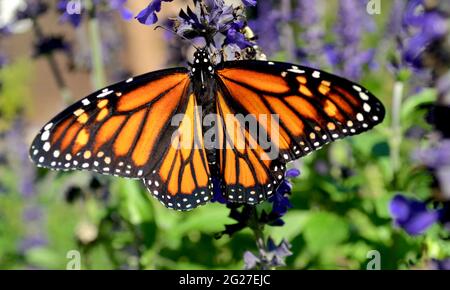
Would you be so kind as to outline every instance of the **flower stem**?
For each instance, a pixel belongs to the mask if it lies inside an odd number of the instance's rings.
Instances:
[[[404,87],[404,83],[400,81],[396,81],[394,85],[392,100],[392,121],[391,128],[392,132],[391,145],[391,164],[393,171],[394,175],[399,171],[400,165],[400,147],[402,140],[401,118],[400,117],[402,100],[403,98]]]
[[[103,57],[101,39],[100,31],[99,26],[98,19],[96,15],[95,7],[92,1],[86,1],[87,9],[90,13],[88,24],[91,52],[92,68],[91,81],[94,89],[100,89],[106,85],[106,80],[104,67],[103,62]]]
[[[61,71],[58,65],[53,53],[50,53],[45,55],[50,68],[52,74],[54,78],[60,94],[62,98],[64,103],[71,103],[72,99],[71,93],[66,84]],[[44,39],[44,35],[40,26],[36,18],[32,18],[32,26],[35,33],[38,39]]]
[[[283,26],[282,35],[282,42],[284,50],[287,52],[287,60],[291,62],[295,61],[295,45],[294,32],[292,27],[289,23],[288,20],[289,21],[292,9],[291,4],[291,0],[282,0],[281,3],[281,9],[283,17],[286,22]]]
[[[260,261],[261,262],[259,266],[261,270],[266,270],[270,269],[269,262],[270,262],[266,254],[267,253],[267,249],[265,241],[264,232],[264,224],[259,223],[258,211],[257,213],[256,207],[252,206],[251,207],[251,217],[248,225],[249,227],[253,232],[258,250],[259,251]]]

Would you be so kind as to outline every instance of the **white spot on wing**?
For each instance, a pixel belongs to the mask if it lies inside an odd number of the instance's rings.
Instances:
[[[50,135],[50,133],[47,129],[46,132],[45,130],[41,136],[41,140],[44,141],[48,140]]]
[[[53,123],[51,123],[47,124],[44,128],[44,130],[48,130],[51,129],[52,125],[53,127]]]
[[[356,115],[358,121],[363,121],[364,120],[364,116],[360,113],[358,113],[357,116]]]
[[[50,144],[51,143],[48,142],[44,143],[43,147],[44,151],[49,151],[50,149]]]
[[[363,91],[362,90],[361,88],[355,85],[353,85],[353,89],[359,92]]]
[[[107,96],[111,94],[112,93],[114,92],[111,90],[106,89],[102,91],[103,92],[98,95],[97,94],[97,98],[102,98]]]
[[[298,69],[298,67],[296,68],[288,69],[288,71],[299,74],[302,74],[306,72],[303,70]]]
[[[360,92],[359,94],[361,99],[366,101],[369,100],[369,96],[363,92]]]

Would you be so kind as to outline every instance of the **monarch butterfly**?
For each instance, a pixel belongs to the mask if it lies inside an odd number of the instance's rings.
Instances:
[[[288,162],[306,155],[335,140],[369,130],[384,119],[385,111],[381,102],[363,87],[348,80],[316,69],[279,62],[247,60],[223,62],[216,65],[212,63],[206,48],[195,50],[193,63],[187,68],[174,68],[153,72],[123,81],[96,92],[70,106],[45,125],[34,140],[30,149],[30,157],[38,166],[62,170],[80,169],[142,180],[152,195],[168,208],[179,210],[189,210],[206,203],[212,199],[216,178],[225,198],[231,202],[251,204],[260,203],[272,195],[282,180]],[[249,115],[255,118],[263,115],[278,116],[278,136],[274,136],[268,125],[264,127],[272,146],[278,150],[275,158],[266,158],[267,150],[238,118],[237,114]],[[200,122],[206,113],[214,113],[218,116],[216,122],[216,139],[221,148],[205,148],[205,125]],[[177,126],[171,126],[171,120],[179,114],[183,116]],[[242,134],[237,137],[230,133],[233,128]],[[245,146],[237,148],[238,141],[244,142]],[[172,146],[182,143],[190,146]]]

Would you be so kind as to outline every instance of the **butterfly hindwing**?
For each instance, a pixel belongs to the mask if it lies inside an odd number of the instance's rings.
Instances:
[[[219,148],[217,152],[219,162],[218,167],[219,174],[221,177],[221,192],[229,202],[255,204],[260,203],[272,195],[284,177],[285,165],[277,160],[270,157],[270,155],[262,145],[257,142],[249,127],[241,118],[240,112],[234,111],[230,103],[231,98],[228,96],[228,92],[219,90],[217,93],[216,102]]]
[[[385,113],[383,105],[371,93],[361,86],[350,81],[328,73],[310,68],[284,63],[260,61],[236,61],[225,63],[217,69],[218,81],[229,93],[230,102],[235,111],[244,114],[251,114],[257,116],[275,114],[279,119],[279,125],[272,133],[270,128],[265,128],[269,136],[273,138],[273,144],[278,148],[280,161],[287,162],[306,155],[328,143],[346,136],[358,134],[368,130],[383,121]]]
[[[201,123],[202,125],[201,116],[197,106],[196,97],[192,92],[188,98],[186,107],[177,122],[177,129],[174,133],[171,139],[171,143],[168,147],[155,169],[145,177],[144,182],[151,194],[158,198],[166,207],[178,210],[190,210],[209,201],[212,197],[212,192],[213,186],[208,163],[203,137]]]

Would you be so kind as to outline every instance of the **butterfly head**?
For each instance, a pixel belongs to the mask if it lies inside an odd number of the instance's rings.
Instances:
[[[203,76],[213,75],[214,73],[214,67],[210,59],[209,54],[206,48],[201,48],[203,49],[198,49],[194,54],[194,59],[192,64],[191,65],[191,71],[194,76],[196,75]]]

